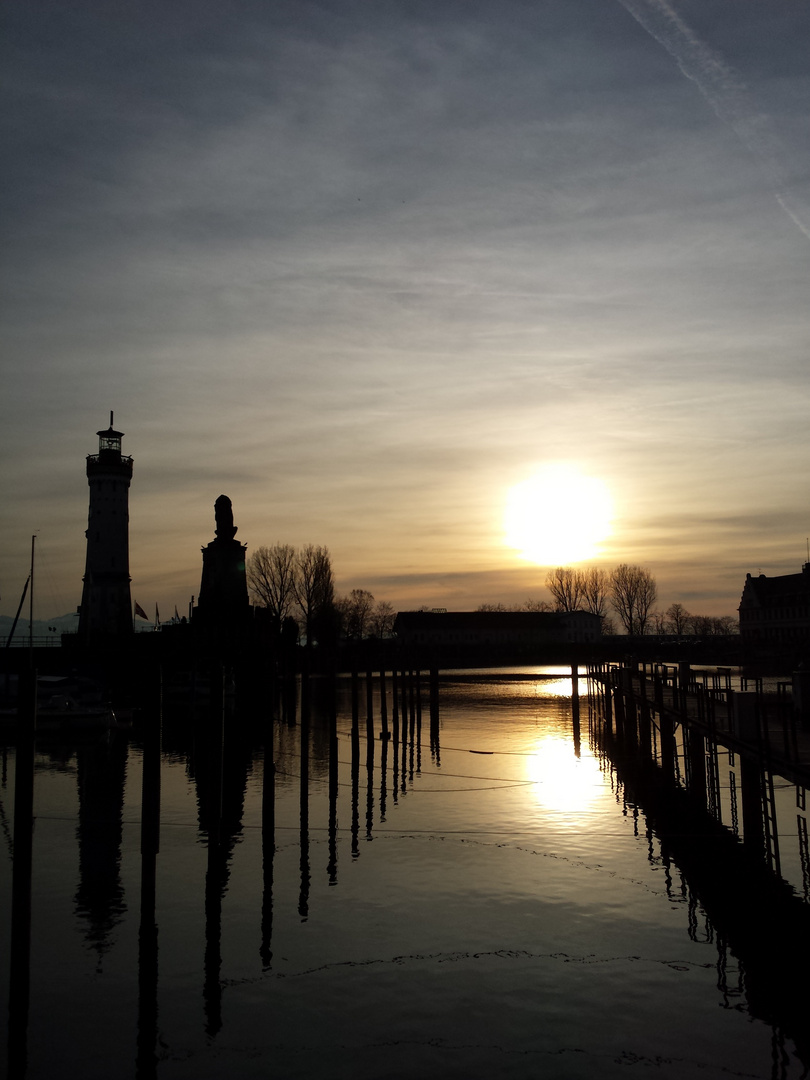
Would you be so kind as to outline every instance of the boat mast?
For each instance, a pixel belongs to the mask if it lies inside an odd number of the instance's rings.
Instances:
[[[33,613],[34,591],[34,555],[36,534],[33,534],[31,540],[31,562],[29,579],[30,581],[29,604],[29,647],[31,664],[33,667]]]

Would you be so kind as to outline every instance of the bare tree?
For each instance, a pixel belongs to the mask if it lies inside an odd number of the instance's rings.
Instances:
[[[620,564],[610,572],[610,600],[628,636],[643,635],[657,594],[655,579],[648,569],[636,565]]]
[[[246,570],[249,588],[259,604],[269,610],[278,628],[291,613],[295,600],[294,584],[296,557],[294,548],[288,544],[276,543],[270,547],[264,546],[257,548],[248,559]]]
[[[689,619],[689,628],[693,635],[701,637],[712,636],[715,631],[713,617],[704,615],[691,615]]]
[[[578,571],[564,567],[558,567],[549,571],[546,578],[546,586],[549,590],[554,600],[556,611],[569,612],[578,610],[579,604],[582,594],[582,584],[581,575]]]
[[[344,621],[344,626],[347,636],[351,638],[362,639],[366,634],[374,605],[374,598],[370,591],[362,589],[353,589],[348,596],[337,602]]]
[[[689,625],[690,614],[680,602],[673,602],[665,612],[667,628],[670,633],[678,635],[682,635],[686,633]]]
[[[665,613],[660,611],[653,611],[649,617],[649,622],[653,633],[657,636],[664,636],[667,632],[667,621]]]
[[[610,589],[610,579],[608,574],[605,570],[598,568],[589,568],[580,572],[581,583],[580,587],[583,609],[604,619],[607,613],[607,606]]]
[[[371,614],[369,626],[371,631],[376,637],[381,638],[389,636],[393,631],[394,622],[396,618],[396,612],[393,606],[390,602],[383,600],[379,600],[376,604]]]
[[[528,598],[523,606],[523,610],[531,612],[550,612],[553,610],[552,605],[545,600],[539,599]]]
[[[645,568],[637,567],[639,582],[636,604],[636,615],[637,633],[641,635],[645,633],[650,614],[657,598],[657,587],[655,579],[650,571]]]
[[[334,613],[334,582],[330,555],[326,547],[309,544],[302,548],[297,554],[295,562],[295,597],[301,612],[308,646],[311,646],[318,624],[332,618]]]
[[[729,615],[719,617],[703,615],[693,615],[689,617],[688,628],[692,634],[702,637],[713,636],[727,636],[739,633],[739,622]]]

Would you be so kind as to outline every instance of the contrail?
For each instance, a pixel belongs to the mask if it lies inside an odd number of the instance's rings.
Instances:
[[[618,0],[636,21],[673,56],[684,75],[695,83],[718,117],[729,124],[750,152],[759,159],[775,192],[777,202],[806,237],[810,240],[810,209],[804,199],[791,190],[789,154],[773,129],[771,120],[758,106],[741,78],[695,34],[666,0]]]

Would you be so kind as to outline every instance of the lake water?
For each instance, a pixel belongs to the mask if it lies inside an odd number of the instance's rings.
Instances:
[[[316,1077],[344,1078],[477,1077],[800,1077],[808,1074],[776,1017],[766,1023],[749,1001],[746,972],[637,808],[628,802],[612,768],[589,743],[586,700],[582,698],[582,737],[575,739],[570,679],[486,677],[442,677],[437,723],[425,711],[399,741],[379,739],[379,688],[374,689],[375,738],[366,741],[366,688],[361,691],[359,738],[353,741],[349,683],[341,683],[334,744],[327,711],[314,708],[302,755],[302,725],[251,717],[240,737],[229,717],[220,803],[209,747],[196,728],[164,707],[159,836],[152,915],[148,852],[141,854],[143,746],[138,729],[80,745],[41,738],[36,752],[29,1006],[26,1031],[11,1030],[12,1062],[19,1076],[103,1078]],[[8,1003],[15,752],[7,746],[2,760],[0,887],[0,996]],[[25,991],[16,974],[13,993]]]

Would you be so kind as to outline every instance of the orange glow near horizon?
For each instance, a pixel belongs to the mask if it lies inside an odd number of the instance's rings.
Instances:
[[[518,551],[519,557],[542,566],[550,567],[580,562],[597,556],[600,544],[611,534],[612,503],[607,487],[602,481],[586,475],[573,466],[557,464],[543,467],[526,480],[512,487],[507,496],[504,524],[506,545]]]

